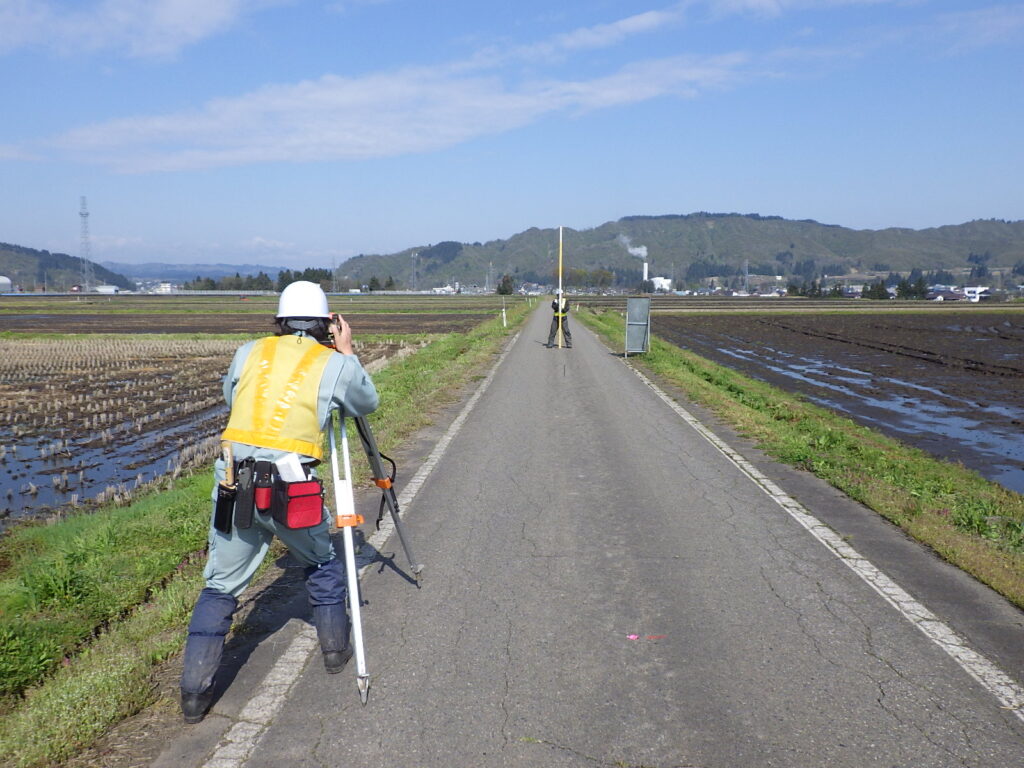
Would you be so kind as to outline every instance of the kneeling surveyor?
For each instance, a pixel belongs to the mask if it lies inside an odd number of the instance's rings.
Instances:
[[[308,281],[291,282],[281,293],[277,315],[278,334],[248,343],[238,349],[222,385],[231,415],[221,439],[230,450],[234,493],[224,494],[227,464],[223,456],[215,462],[214,512],[210,527],[205,582],[190,620],[181,681],[181,706],[186,723],[200,723],[211,705],[215,675],[239,597],[263,559],[275,534],[305,568],[306,586],[326,669],[329,673],[339,672],[351,656],[343,563],[337,558],[329,535],[329,516],[313,469],[323,457],[323,433],[335,408],[350,416],[363,416],[375,410],[379,399],[372,381],[353,353],[350,327],[340,316],[329,313],[327,299],[320,287]],[[286,482],[278,468],[293,460],[299,475]]]

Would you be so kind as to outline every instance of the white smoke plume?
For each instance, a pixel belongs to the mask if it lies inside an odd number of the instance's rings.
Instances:
[[[630,254],[635,257],[646,260],[648,254],[646,246],[632,246],[630,237],[620,234],[617,239]]]

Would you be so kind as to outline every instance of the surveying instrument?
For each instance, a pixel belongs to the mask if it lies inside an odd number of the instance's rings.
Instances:
[[[329,439],[336,508],[336,526],[341,529],[344,543],[346,571],[358,689],[362,705],[367,703],[370,681],[366,663],[362,632],[359,585],[352,529],[365,521],[363,516],[356,513],[345,416],[333,410],[329,430]],[[377,523],[378,529],[386,505],[417,583],[421,577],[424,566],[416,561],[405,533],[393,484],[395,473],[394,462],[388,459],[392,466],[391,475],[384,474],[383,457],[378,448],[366,417],[351,417],[356,426],[361,443],[369,463],[374,482],[383,492]],[[341,449],[341,467],[338,454],[339,432]],[[340,474],[340,468],[344,468],[344,478]]]

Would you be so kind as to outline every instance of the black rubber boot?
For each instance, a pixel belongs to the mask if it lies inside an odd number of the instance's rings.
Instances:
[[[351,657],[352,651],[349,642],[349,620],[344,604],[339,604],[313,606],[313,621],[316,628],[327,672],[333,674],[340,672]]]
[[[204,587],[193,611],[184,653],[182,678],[180,683],[182,712],[186,723],[193,724],[201,721],[210,707],[213,697],[213,681],[221,661],[226,635],[231,625],[231,618],[237,607],[237,600],[231,595]]]
[[[306,584],[313,617],[327,672],[333,674],[340,672],[351,657],[352,653],[349,643],[350,624],[345,605],[346,590],[343,564],[337,559],[306,569]]]
[[[336,674],[341,672],[353,655],[353,649],[349,647],[342,651],[329,651],[323,653],[325,668],[328,674]]]
[[[181,706],[184,722],[187,724],[197,724],[203,720],[211,705],[212,701],[212,690],[201,694],[181,692]]]

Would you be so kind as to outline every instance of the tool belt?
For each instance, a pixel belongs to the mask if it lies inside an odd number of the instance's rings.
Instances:
[[[312,528],[323,521],[323,486],[319,479],[310,476],[306,467],[307,480],[288,483],[280,477],[273,462],[247,458],[234,463],[235,488],[233,501],[218,499],[214,519],[214,526],[223,533],[230,533],[232,521],[236,528],[246,529],[251,527],[254,514],[268,514],[279,524],[290,529]]]

